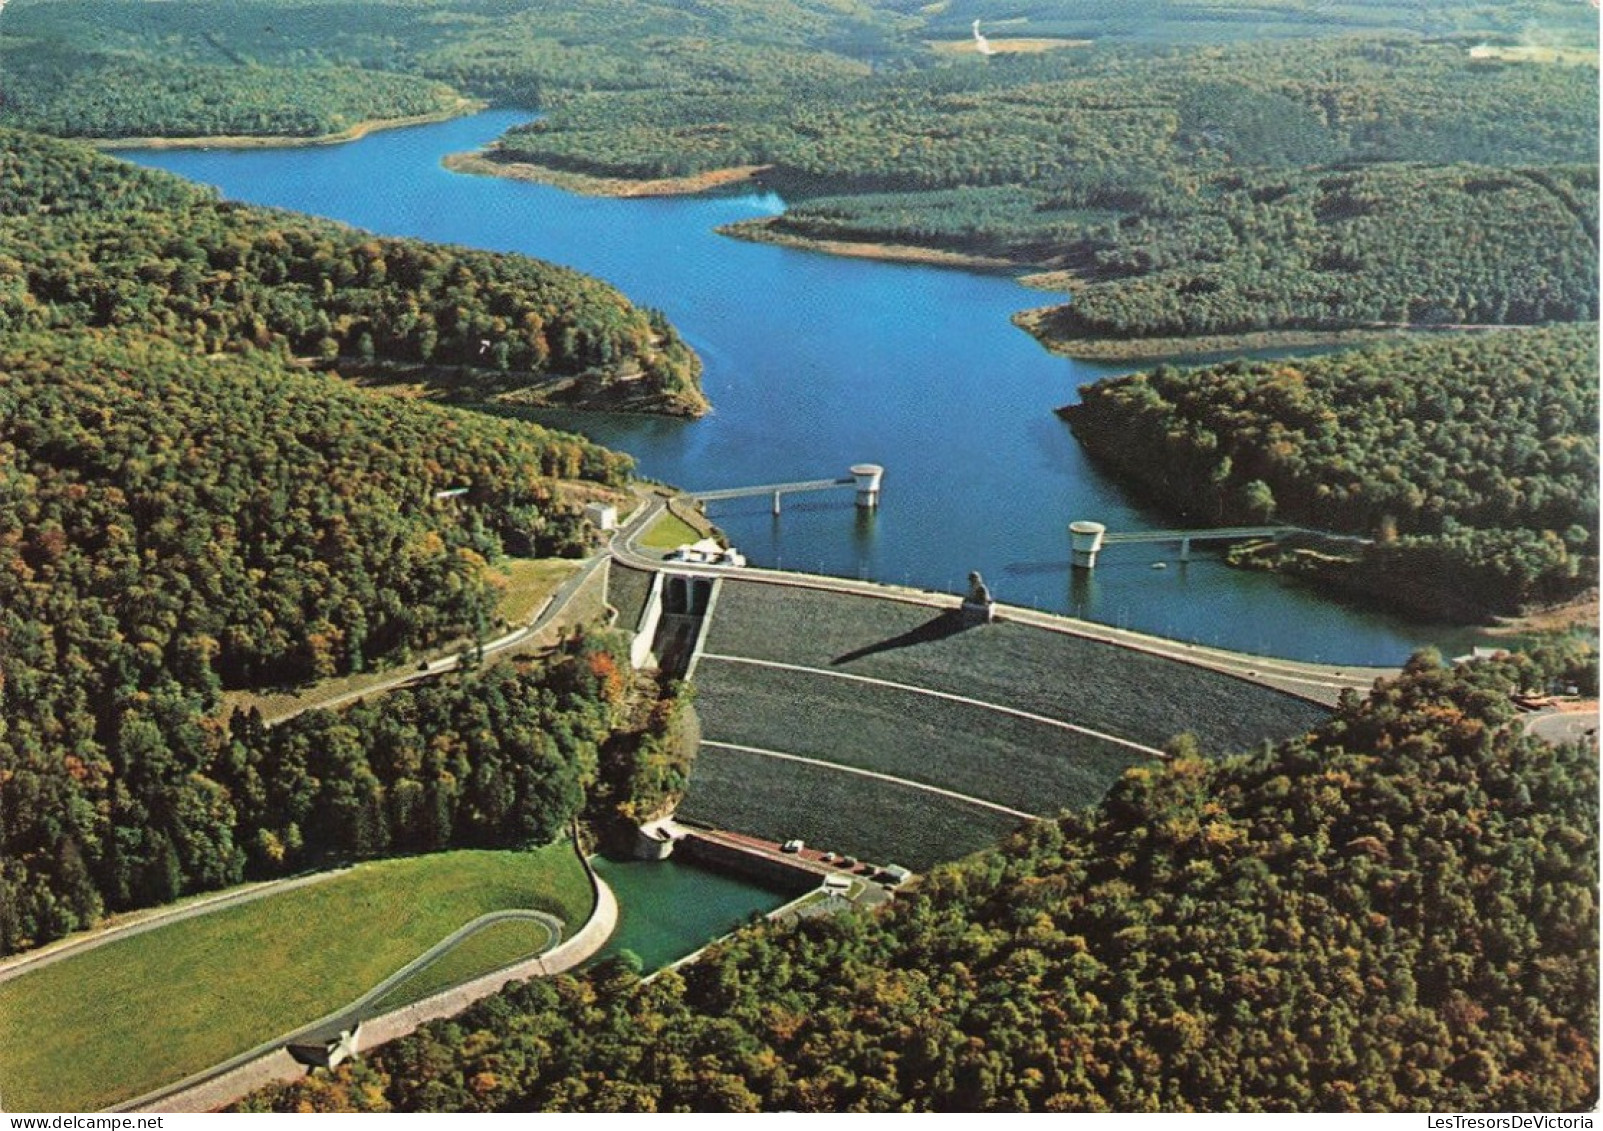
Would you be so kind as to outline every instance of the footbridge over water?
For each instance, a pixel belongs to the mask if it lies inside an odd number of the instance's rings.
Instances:
[[[1373,540],[1359,536],[1339,534],[1290,525],[1242,526],[1175,530],[1108,532],[1103,524],[1082,519],[1069,525],[1073,567],[1089,570],[1094,569],[1099,551],[1108,546],[1150,543],[1179,543],[1181,562],[1190,561],[1192,543],[1265,539],[1279,539],[1298,534],[1315,536],[1324,539],[1366,544]]]
[[[864,463],[854,465],[847,476],[834,479],[823,479],[690,492],[693,498],[703,502],[750,497],[772,496],[772,514],[780,515],[782,495],[836,489],[851,487],[856,489],[856,505],[863,509],[877,509],[884,468],[876,464]]]

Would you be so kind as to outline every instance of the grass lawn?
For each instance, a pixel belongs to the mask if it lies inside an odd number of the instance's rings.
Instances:
[[[11,1111],[83,1111],[97,1109],[177,1080],[317,1018],[351,1001],[471,919],[490,911],[511,908],[546,909],[574,928],[588,916],[591,902],[587,878],[570,845],[555,844],[536,851],[460,851],[366,863],[320,883],[120,940],[0,984],[0,1093]]]
[[[544,951],[553,943],[546,927],[538,922],[513,920],[491,924],[473,934],[436,960],[368,1005],[365,1012],[375,1015],[415,1002],[484,974],[498,970]]]
[[[811,846],[850,854],[877,864],[897,863],[922,872],[939,862],[955,859],[991,844],[1023,822],[998,813],[897,785],[808,765],[704,746],[698,755],[689,792],[678,813],[687,819],[780,841],[800,836]]]
[[[1329,713],[1294,697],[1210,671],[1080,637],[1005,622],[953,632],[938,610],[871,598],[797,590],[726,580],[709,630],[706,651],[854,673],[959,694],[1071,722],[1155,747],[1180,732],[1194,732],[1208,752],[1225,753],[1253,748],[1266,738],[1278,740],[1303,732]]]
[[[670,550],[686,544],[692,544],[700,540],[704,536],[693,527],[673,514],[665,510],[641,536],[638,541],[638,545],[647,549]]]
[[[582,562],[575,559],[544,559],[510,558],[499,563],[496,568],[506,579],[506,586],[501,595],[498,612],[510,625],[517,626],[530,622],[545,600],[553,594],[562,583],[581,568]]]
[[[874,771],[945,789],[1042,816],[1097,803],[1127,767],[1150,760],[1140,754],[1096,738],[969,705],[818,675],[704,659],[697,672],[697,710],[706,739],[779,751]]]

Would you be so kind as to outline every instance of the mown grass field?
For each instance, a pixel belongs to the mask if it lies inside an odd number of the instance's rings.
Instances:
[[[526,908],[550,911],[574,928],[590,914],[591,896],[587,878],[570,845],[556,844],[532,852],[463,851],[364,863],[325,881],[120,940],[0,984],[0,1093],[10,1111],[87,1111],[128,1099],[214,1064],[347,1004],[474,917],[497,909]]]
[[[1067,721],[1159,748],[1176,733],[1193,732],[1209,753],[1236,752],[1302,732],[1326,716],[1324,711],[1301,700],[1227,676],[1088,639],[1003,623],[950,632],[951,620],[936,610],[891,601],[725,581],[706,644],[706,651],[854,673],[959,694]]]
[[[1147,761],[1141,754],[1096,738],[969,705],[820,675],[704,659],[697,671],[697,711],[707,738],[834,762],[931,785],[1042,816],[1096,803],[1127,766]],[[859,788],[873,788],[874,782],[863,781]]]
[[[668,511],[664,511],[641,536],[638,543],[641,547],[649,549],[670,550],[686,544],[692,544],[700,540],[703,536],[700,532],[683,520]]]
[[[1080,48],[1092,46],[1094,41],[1087,39],[1044,38],[994,38],[987,34],[987,42],[993,54],[1034,54],[1066,48]],[[978,54],[978,46],[972,38],[966,40],[943,40],[929,41],[928,46],[938,54],[953,55]]]
[[[801,837],[813,846],[848,853],[877,864],[896,863],[919,871],[990,845],[1022,822],[1001,814],[905,787],[807,765],[704,746],[698,754],[692,786],[678,813],[686,819],[777,840]]]

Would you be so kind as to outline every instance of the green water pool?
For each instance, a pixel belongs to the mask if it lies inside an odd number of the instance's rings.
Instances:
[[[671,859],[659,862],[614,861],[599,857],[594,861],[598,875],[613,889],[620,906],[619,925],[598,958],[606,958],[626,949],[640,956],[645,972],[653,971],[691,953],[746,922],[755,914],[764,914],[786,903],[791,897],[737,877]]]

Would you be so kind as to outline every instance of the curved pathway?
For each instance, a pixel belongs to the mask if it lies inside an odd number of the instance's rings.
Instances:
[[[1000,813],[1023,820],[1033,821],[1043,819],[1042,815],[1025,812],[982,799],[909,779],[820,759],[745,745],[702,739],[701,746],[730,750],[774,759],[801,763],[825,769],[891,783]]]
[[[288,1033],[276,1036],[223,1061],[107,1110],[142,1109],[205,1083],[282,1050],[286,1045],[317,1040],[342,1032],[365,1020],[360,1014],[366,1007],[482,929],[503,921],[531,920],[543,924],[549,933],[543,951],[551,947],[561,936],[563,924],[559,918],[544,912],[529,910],[504,910],[481,915],[459,928],[350,1003]]]
[[[1335,666],[1242,653],[1209,646],[1193,645],[1044,611],[999,603],[996,610],[1000,618],[1054,632],[1069,634],[1201,667],[1278,690],[1328,707],[1335,705],[1343,689],[1367,691],[1376,679],[1396,676],[1400,669],[1360,666]],[[623,564],[640,570],[657,571],[672,567],[676,572],[736,578],[743,581],[858,595],[941,609],[960,608],[961,596],[874,582],[761,568],[665,563],[660,556],[638,548],[638,538],[667,504],[654,493],[611,541],[609,553]]]
[[[265,726],[276,726],[309,710],[337,708],[457,669],[462,665],[462,652],[430,661],[418,667],[398,669],[386,678],[358,689],[320,697],[314,691],[308,700],[280,713],[265,718]],[[517,648],[535,638],[561,616],[574,596],[586,585],[609,556],[604,548],[582,562],[576,572],[561,583],[556,591],[542,606],[529,623],[483,644],[480,650],[484,659]]]

